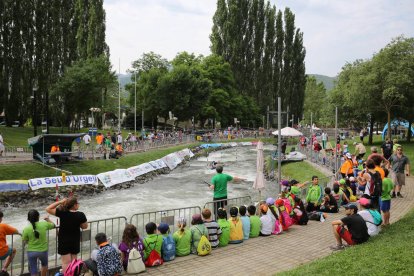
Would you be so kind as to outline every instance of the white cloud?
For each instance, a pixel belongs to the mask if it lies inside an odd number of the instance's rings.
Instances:
[[[392,38],[402,34],[406,36],[414,36],[413,22],[414,6],[411,0],[397,0],[393,1],[381,0],[271,0],[278,8],[283,10],[288,5],[295,14],[296,26],[304,32],[304,42],[307,52],[306,61],[307,73],[317,73],[333,76],[337,74],[345,63],[361,58],[369,58],[376,52],[387,44]],[[105,0],[104,5],[107,15],[107,42],[110,48],[114,69],[118,70],[118,59],[121,58],[121,71],[124,72],[131,67],[131,63],[146,52],[153,51],[168,59],[172,59],[178,52],[185,51],[208,55],[210,43],[209,36],[211,32],[212,20],[216,6],[216,0]]]

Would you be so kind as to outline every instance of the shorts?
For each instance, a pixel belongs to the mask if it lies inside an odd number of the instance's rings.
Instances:
[[[28,251],[27,254],[28,258],[29,270],[31,275],[39,274],[38,273],[37,260],[40,260],[42,268],[43,267],[47,267],[48,265],[48,251],[40,252],[32,252]]]
[[[349,245],[354,245],[355,243],[352,239],[352,235],[346,228],[342,227],[337,227],[337,232],[342,239]]]
[[[391,206],[391,200],[384,200],[386,201],[381,201],[381,211],[386,212],[388,212],[390,210]]]
[[[399,186],[405,185],[405,174],[403,173],[395,172],[394,175],[393,179],[395,187],[396,185],[400,185]]]
[[[75,255],[79,253],[80,251],[80,241],[63,241],[59,239],[58,240],[58,254],[63,255],[71,254]]]
[[[11,248],[10,246],[8,250],[3,256],[0,256],[0,260],[2,261],[6,259],[6,258],[12,254],[13,250],[12,246]]]

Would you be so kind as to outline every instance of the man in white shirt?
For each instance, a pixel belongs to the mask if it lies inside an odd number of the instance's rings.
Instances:
[[[119,132],[117,136],[117,144],[122,144],[123,140],[121,132]]]

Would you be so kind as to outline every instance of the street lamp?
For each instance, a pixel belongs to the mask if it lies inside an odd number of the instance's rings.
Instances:
[[[135,105],[134,120],[134,135],[136,135],[136,128],[137,124],[136,119],[137,113],[136,115],[137,109],[137,103],[136,99],[137,95],[137,89],[136,91],[137,85],[136,74],[136,70],[134,73],[135,77],[135,82],[133,83],[135,83],[134,87],[135,93],[135,99],[134,101]]]

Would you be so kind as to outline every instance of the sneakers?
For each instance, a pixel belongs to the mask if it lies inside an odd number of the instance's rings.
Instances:
[[[330,249],[334,251],[337,251],[345,249],[345,246],[341,244],[342,245],[338,245],[330,246]]]
[[[404,197],[402,196],[401,193],[398,192],[397,195],[397,197],[402,198]]]
[[[394,191],[391,195],[391,198],[396,198],[396,193]]]

